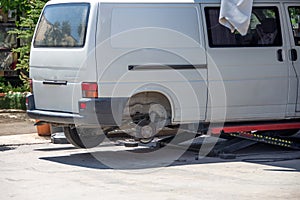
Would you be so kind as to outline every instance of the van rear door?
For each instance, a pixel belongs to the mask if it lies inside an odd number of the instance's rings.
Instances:
[[[81,97],[81,82],[97,82],[95,58],[93,52],[95,45],[95,37],[94,37],[96,26],[94,14],[95,15],[97,10],[94,5],[87,3],[65,3],[55,4],[50,2],[45,7],[40,18],[32,44],[30,60],[30,77],[33,81],[33,89],[36,109],[41,110],[67,112],[74,113],[78,113],[78,101]]]

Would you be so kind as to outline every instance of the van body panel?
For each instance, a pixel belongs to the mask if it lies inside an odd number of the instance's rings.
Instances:
[[[206,56],[201,28],[202,22],[200,19],[200,7],[196,4],[100,4],[100,17],[98,23],[99,30],[97,34],[97,46],[96,50],[97,57],[100,61],[97,66],[100,88],[100,96],[107,97],[130,97],[141,91],[154,91],[148,88],[156,88],[156,92],[161,93],[166,96],[173,96],[176,98],[170,98],[174,113],[173,118],[173,122],[193,122],[201,120],[205,120],[207,97],[207,75]],[[141,70],[129,70],[128,67],[134,65],[139,65]],[[178,71],[171,66],[179,66]],[[201,112],[191,112],[200,108]],[[195,94],[195,90],[202,91]],[[163,66],[158,69],[157,66]],[[197,66],[203,66],[198,69]],[[146,65],[147,69],[142,66]],[[192,22],[187,24],[187,21]]]

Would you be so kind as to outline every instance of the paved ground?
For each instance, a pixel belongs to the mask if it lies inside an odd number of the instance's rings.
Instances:
[[[33,126],[34,122],[34,121],[28,118],[25,112],[24,112],[17,110],[7,110],[9,111],[4,110],[0,110],[0,136],[7,135],[12,135],[36,133],[36,127]]]
[[[45,200],[62,199],[162,199],[170,200],[181,199],[266,199],[300,199],[300,151],[293,151],[262,145],[256,146],[239,153],[236,159],[229,160],[207,157],[201,157],[195,152],[185,152],[181,149],[168,148],[158,149],[146,147],[132,148],[126,148],[114,141],[106,141],[99,147],[90,150],[76,149],[69,145],[51,144],[49,137],[39,137],[32,128],[32,124],[27,124],[26,120],[20,122],[24,125],[20,127],[13,120],[8,123],[0,122],[0,126],[6,125],[13,128],[14,134],[6,130],[0,137],[0,167],[1,171],[0,182],[0,200],[12,199],[23,200],[41,199]],[[16,134],[24,131],[27,134]]]
[[[196,160],[198,154],[194,152],[188,152],[178,158],[174,155],[183,153],[178,149],[165,149],[154,156],[150,155],[153,149],[141,147],[136,149],[129,149],[111,142],[107,142],[92,150],[75,149],[70,145],[59,145],[51,144],[47,139],[39,137],[33,134],[15,136],[0,136],[0,167],[1,171],[0,182],[0,199],[18,199],[22,200],[31,199],[126,199],[240,199],[300,199],[300,161],[300,152],[284,151],[264,146],[258,151],[250,150],[236,159],[228,160],[217,158],[202,158]]]

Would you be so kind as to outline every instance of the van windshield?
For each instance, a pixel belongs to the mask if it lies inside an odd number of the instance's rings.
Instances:
[[[38,25],[37,30],[34,41],[34,47],[84,47],[89,11],[89,4],[85,3],[73,3],[71,4],[67,4],[49,5],[45,8]]]

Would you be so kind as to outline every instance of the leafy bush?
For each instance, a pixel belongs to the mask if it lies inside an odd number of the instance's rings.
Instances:
[[[1,92],[0,101],[0,109],[19,109],[26,110],[26,95],[28,94],[26,86],[17,87],[13,87],[11,84],[1,77],[0,78],[0,94]],[[4,96],[1,95],[5,94],[4,95]]]
[[[28,90],[27,86],[23,85],[23,86],[16,87],[12,86],[10,82],[6,81],[3,77],[0,77],[0,93],[16,92],[24,92],[28,91]]]
[[[29,93],[25,92],[7,92],[4,97],[0,97],[0,109],[19,109],[26,110],[26,95]]]

